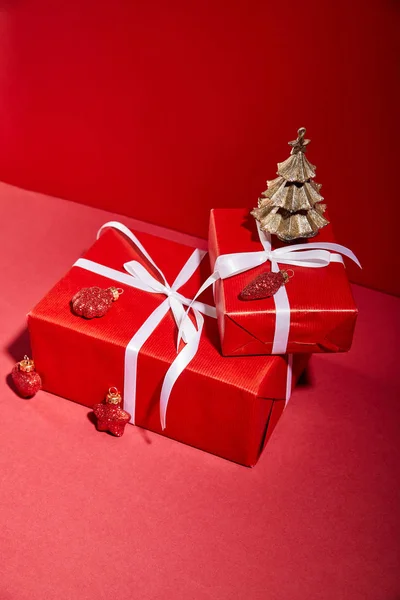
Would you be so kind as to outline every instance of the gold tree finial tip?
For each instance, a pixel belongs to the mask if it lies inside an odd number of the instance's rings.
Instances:
[[[309,139],[305,139],[306,128],[302,127],[300,128],[299,128],[297,132],[298,136],[297,139],[289,142],[289,145],[292,146],[291,154],[305,153],[307,147],[310,142],[310,140]]]

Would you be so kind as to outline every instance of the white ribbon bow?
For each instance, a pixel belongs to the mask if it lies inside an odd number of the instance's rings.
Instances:
[[[192,302],[207,288],[219,279],[225,279],[244,272],[271,261],[271,272],[279,272],[278,263],[300,267],[315,268],[327,267],[331,262],[338,262],[344,264],[342,255],[346,256],[355,262],[358,266],[362,268],[357,258],[351,250],[337,243],[320,242],[314,242],[283,247],[272,250],[271,241],[271,235],[261,230],[257,221],[257,228],[260,241],[263,247],[262,251],[236,253],[221,255],[216,260],[213,273],[200,288]],[[287,346],[290,328],[290,306],[286,286],[282,285],[273,297],[276,310],[275,330],[272,350],[272,354],[286,354]],[[178,343],[183,334],[186,317],[181,323],[178,334]]]
[[[199,292],[193,300],[186,298],[177,291],[191,278],[207,252],[195,249],[171,286],[167,283],[165,276],[152,259],[138,239],[129,229],[119,222],[109,222],[102,226],[98,233],[97,238],[99,238],[103,230],[109,226],[120,231],[131,240],[158,272],[163,282],[157,279],[140,263],[134,260],[124,264],[125,273],[86,259],[79,259],[74,265],[85,269],[131,287],[150,293],[160,293],[166,295],[166,299],[153,311],[128,343],[125,353],[124,407],[132,416],[131,423],[135,421],[137,368],[138,356],[141,348],[170,309],[180,333],[177,348],[177,356],[168,369],[163,382],[160,398],[160,418],[163,430],[166,426],[166,413],[169,399],[172,389],[180,375],[197,353],[204,322],[203,314],[216,318],[216,311],[214,307],[196,300]],[[187,312],[192,308],[196,322],[196,327],[187,316]],[[184,341],[185,345],[180,352],[178,351],[180,339]],[[186,312],[184,306],[188,307]]]

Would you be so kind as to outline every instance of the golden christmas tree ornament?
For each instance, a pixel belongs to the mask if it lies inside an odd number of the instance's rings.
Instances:
[[[305,138],[306,128],[299,128],[297,140],[289,142],[292,149],[288,159],[278,164],[277,178],[267,181],[267,189],[259,200],[258,205],[251,213],[260,223],[262,230],[276,235],[281,241],[291,241],[295,239],[315,237],[320,229],[330,222],[323,216],[326,206],[320,202],[324,199],[319,192],[321,185],[314,181],[316,167],[309,162],[305,155],[306,150],[310,140]]]

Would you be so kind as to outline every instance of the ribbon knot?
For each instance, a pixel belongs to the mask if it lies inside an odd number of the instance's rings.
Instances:
[[[271,261],[272,263],[273,257],[273,252],[271,251],[265,251],[264,254],[265,252],[266,261]]]

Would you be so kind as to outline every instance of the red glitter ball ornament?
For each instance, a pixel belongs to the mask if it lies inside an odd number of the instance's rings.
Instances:
[[[277,292],[281,286],[286,284],[293,275],[289,275],[287,271],[281,271],[277,272],[268,272],[260,274],[243,289],[239,295],[239,299],[245,301],[269,298]]]
[[[12,371],[12,380],[20,396],[26,398],[33,397],[41,388],[42,383],[40,375],[36,371],[34,361],[25,355],[24,359],[15,365]]]
[[[74,313],[87,319],[91,319],[97,317],[101,317],[105,315],[111,307],[114,301],[118,300],[119,296],[123,293],[123,289],[112,287],[105,289],[98,287],[90,287],[88,288],[84,288],[75,294],[71,301],[72,309]]]
[[[113,436],[121,437],[124,432],[125,426],[130,420],[132,416],[121,408],[122,397],[116,387],[111,387],[107,395],[105,403],[96,404],[93,408],[93,412],[97,418],[97,429],[100,431],[109,431]]]

